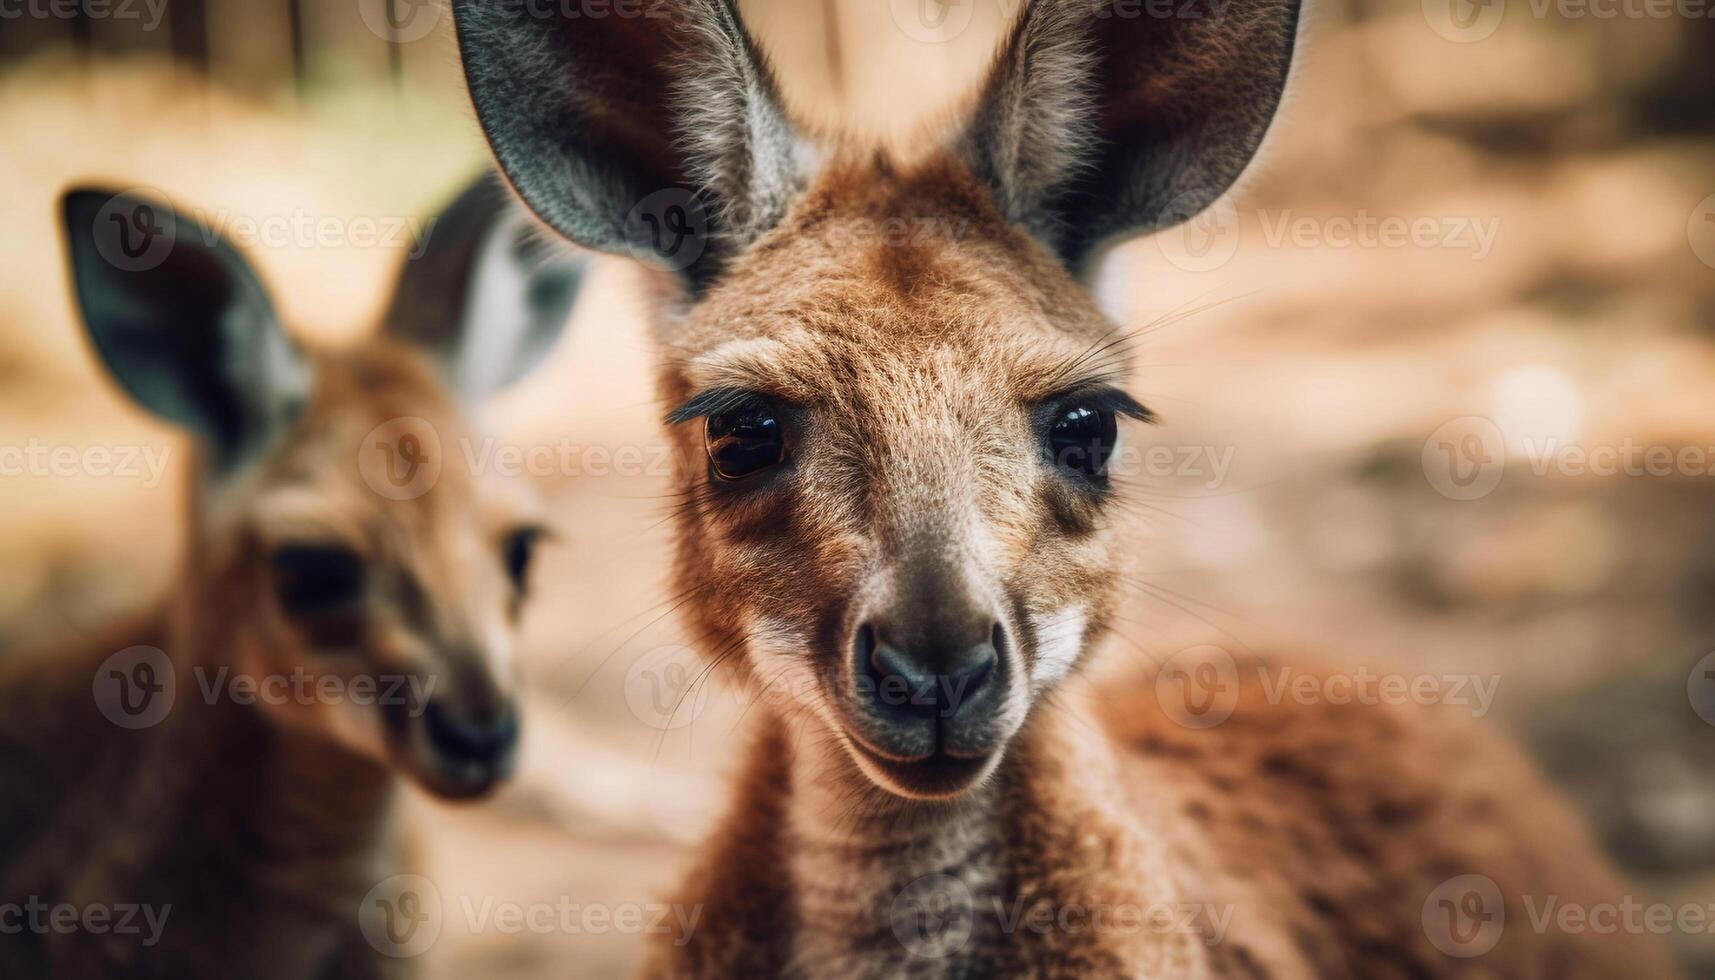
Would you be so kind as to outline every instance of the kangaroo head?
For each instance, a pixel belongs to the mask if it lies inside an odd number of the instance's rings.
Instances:
[[[542,254],[502,191],[487,181],[475,185],[433,224],[405,267],[382,330],[347,350],[308,351],[289,338],[263,284],[240,253],[208,228],[160,203],[84,188],[67,193],[63,209],[76,295],[88,335],[107,373],[139,406],[195,436],[198,468],[190,511],[189,576],[178,607],[186,628],[232,675],[248,678],[246,695],[286,724],[317,731],[379,761],[392,763],[443,796],[476,796],[504,777],[512,764],[519,729],[512,658],[532,548],[542,531],[526,489],[460,464],[472,401],[534,366],[564,324],[578,284],[574,265]]]
[[[905,798],[959,796],[991,772],[1032,710],[1104,632],[1114,611],[1119,545],[1108,531],[1116,478],[1108,469],[1126,418],[1146,422],[1150,413],[1124,391],[1131,372],[1125,343],[1081,282],[1107,245],[1188,219],[1227,190],[1258,149],[1284,88],[1297,26],[1296,0],[1242,0],[1155,16],[1128,3],[1031,0],[1001,50],[967,120],[937,151],[910,163],[810,142],[789,123],[769,68],[729,0],[685,0],[630,19],[572,20],[526,16],[507,5],[455,0],[461,45],[476,109],[508,179],[545,221],[573,240],[677,270],[684,300],[660,319],[661,383],[683,464],[678,571],[712,655],[739,663],[756,685],[787,693],[866,781]]]

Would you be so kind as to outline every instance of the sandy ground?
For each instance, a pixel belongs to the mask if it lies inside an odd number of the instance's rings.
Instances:
[[[1132,243],[1115,256],[1099,288],[1119,323],[1140,333],[1141,395],[1166,421],[1139,437],[1173,459],[1128,489],[1135,600],[1109,660],[1162,659],[1195,639],[1309,650],[1326,659],[1412,676],[1481,678],[1497,685],[1491,718],[1519,732],[1586,808],[1647,895],[1677,902],[1715,902],[1714,733],[1695,713],[1691,665],[1715,647],[1715,480],[1706,472],[1597,476],[1539,462],[1543,445],[1704,447],[1715,461],[1715,242],[1699,238],[1699,204],[1715,190],[1715,147],[1708,142],[1606,138],[1599,94],[1645,71],[1673,37],[1640,27],[1623,53],[1580,32],[1503,31],[1484,45],[1425,44],[1416,6],[1376,6],[1358,23],[1327,16],[1268,153],[1219,225]],[[550,367],[492,405],[489,420],[503,442],[577,447],[578,467],[540,480],[562,538],[545,554],[528,626],[531,693],[526,761],[518,784],[481,809],[412,802],[442,902],[444,932],[426,959],[442,977],[615,977],[637,960],[637,930],[578,926],[509,934],[484,915],[499,905],[621,908],[658,899],[719,804],[746,705],[737,691],[686,688],[693,662],[665,599],[665,478],[605,472],[601,453],[659,448],[636,271],[605,260]],[[209,91],[145,61],[109,65],[75,85],[50,61],[0,77],[0,209],[13,223],[0,246],[0,443],[178,445],[171,434],[131,412],[95,374],[70,319],[51,207],[66,182],[97,177],[244,215],[420,216],[480,163],[480,147],[455,86],[443,78],[399,95],[375,88],[322,93],[305,104],[265,105]],[[0,642],[13,645],[147,601],[174,553],[177,476],[158,486],[84,478],[0,479]],[[252,253],[305,336],[349,337],[373,316],[397,249],[285,246]],[[1484,473],[1499,484],[1475,500],[1447,480],[1446,442],[1463,454],[1473,416],[1495,424]],[[815,91],[815,59],[796,49],[785,65]],[[1682,936],[1687,956],[1715,965],[1709,937]],[[887,93],[857,85],[847,101],[875,112]],[[1417,226],[1427,238],[1390,243],[1382,228]],[[1511,144],[1535,134],[1554,148],[1523,153]]]

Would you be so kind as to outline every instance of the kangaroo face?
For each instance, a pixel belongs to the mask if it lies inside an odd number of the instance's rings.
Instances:
[[[258,698],[258,703],[285,723],[314,728],[371,757],[396,764],[444,796],[478,793],[509,773],[519,733],[515,654],[532,553],[544,530],[527,487],[492,475],[477,477],[464,465],[458,446],[474,444],[459,410],[425,358],[398,344],[376,344],[317,364],[315,385],[301,416],[266,460],[258,461],[254,484],[221,501],[225,521],[204,531],[211,544],[233,542],[226,558],[241,605],[256,612],[247,641],[238,648],[237,672],[280,685],[280,696]]]
[[[1116,491],[1108,467],[1123,417],[1146,414],[1122,389],[1128,367],[1111,325],[1047,252],[1003,221],[970,178],[945,164],[905,175],[867,165],[828,174],[751,259],[740,263],[678,329],[666,378],[687,495],[679,526],[697,581],[719,600],[704,625],[739,650],[767,699],[790,699],[815,714],[873,780],[904,795],[940,796],[958,792],[990,770],[1038,697],[1068,671],[1107,618],[1115,580],[1104,512]],[[850,247],[864,228],[906,224],[918,229],[912,243]]]
[[[1189,4],[1164,14],[1106,0],[1030,0],[974,96],[971,111],[907,167],[837,139],[817,144],[789,120],[768,62],[744,26],[735,0],[671,0],[660,15],[613,22],[527,15],[479,0],[452,2],[473,101],[499,163],[524,201],[566,238],[676,270],[680,294],[659,323],[669,424],[685,460],[678,573],[715,663],[739,663],[787,719],[824,728],[869,785],[906,797],[956,797],[990,773],[1031,710],[1096,641],[1110,620],[1117,564],[1105,528],[1116,490],[1107,467],[1124,417],[1149,414],[1121,390],[1128,378],[1124,344],[1078,282],[1119,238],[1181,223],[1210,206],[1234,181],[1260,146],[1284,87],[1299,18],[1296,0],[1239,0],[1215,10]]]
[[[439,218],[403,274],[380,335],[347,351],[302,352],[280,326],[264,288],[237,251],[162,205],[94,191],[74,191],[65,202],[78,298],[91,339],[114,380],[146,409],[199,435],[202,476],[191,511],[190,559],[200,635],[223,659],[204,668],[231,672],[212,688],[213,696],[253,703],[279,723],[320,733],[348,749],[396,767],[443,797],[478,796],[508,776],[520,736],[514,655],[532,552],[543,531],[526,488],[467,465],[470,402],[531,367],[563,324],[576,290],[575,268],[519,251],[522,221],[487,182],[472,188]],[[98,214],[146,206],[172,226],[171,247],[147,269],[113,264]]]

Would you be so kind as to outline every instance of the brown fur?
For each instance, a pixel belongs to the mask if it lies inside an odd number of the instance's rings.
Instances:
[[[317,388],[296,423],[254,468],[189,505],[187,563],[165,606],[142,623],[34,653],[13,652],[0,667],[0,901],[172,906],[158,945],[142,949],[138,937],[84,933],[8,936],[0,944],[0,974],[9,977],[376,977],[405,975],[411,961],[390,959],[371,948],[359,931],[358,908],[371,887],[404,869],[405,851],[394,814],[399,760],[382,742],[377,708],[350,704],[292,704],[281,710],[203,698],[195,668],[271,675],[300,666],[316,675],[434,673],[443,685],[505,685],[504,675],[452,654],[490,607],[507,622],[518,614],[495,543],[522,515],[517,489],[485,485],[457,462],[455,446],[467,428],[428,360],[393,341],[376,340],[351,351],[317,357]],[[363,661],[333,661],[300,651],[270,598],[264,548],[296,535],[337,538],[360,550],[368,565],[414,584],[371,601]],[[356,462],[364,435],[383,422],[405,416],[424,418],[438,431],[446,464],[433,491],[412,501],[387,501],[363,485]],[[176,700],[164,722],[129,732],[104,719],[91,695],[98,665],[115,652],[140,643],[167,651],[177,672]]]
[[[784,221],[670,331],[660,386],[670,405],[715,386],[769,392],[806,412],[788,467],[760,491],[735,495],[708,482],[696,423],[673,430],[684,461],[678,576],[710,656],[743,676],[767,714],[727,816],[676,900],[705,907],[705,921],[688,946],[656,946],[648,978],[873,977],[1589,977],[1669,974],[1662,951],[1650,940],[1531,931],[1519,896],[1579,903],[1618,901],[1622,892],[1583,831],[1544,785],[1489,735],[1416,710],[1271,705],[1248,684],[1233,719],[1207,732],[1182,729],[1162,714],[1147,676],[1111,692],[1093,715],[1054,695],[1052,680],[1030,683],[1028,716],[987,779],[952,800],[908,799],[887,790],[859,761],[843,722],[837,677],[847,635],[876,574],[932,549],[1001,591],[1027,665],[1034,669],[1060,638],[1037,619],[1075,605],[1084,611],[1081,657],[1106,633],[1116,611],[1117,556],[1104,503],[1064,487],[1040,458],[1025,406],[1084,381],[1124,382],[1129,358],[1109,322],[1055,259],[1003,219],[958,164],[941,161],[907,173],[862,161],[832,166]],[[1494,952],[1465,961],[1438,953],[1425,936],[1422,906],[1437,883],[1466,871],[1489,875],[1507,896],[1509,929]],[[1234,912],[1220,943],[1210,929],[1002,930],[992,907],[1211,904]],[[933,874],[957,877],[977,910],[968,942],[947,957],[916,957],[897,936],[897,896]],[[935,232],[905,247],[854,244],[856,231],[899,220],[928,220]]]

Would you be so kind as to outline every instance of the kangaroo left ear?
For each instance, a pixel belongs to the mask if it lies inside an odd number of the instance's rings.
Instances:
[[[450,383],[463,397],[475,401],[523,378],[543,361],[564,329],[579,292],[588,256],[570,251],[544,236],[494,177],[486,174],[472,184],[424,229],[402,271],[384,321],[384,330],[431,353],[441,364]]]
[[[312,366],[285,334],[266,289],[242,254],[214,230],[174,211],[168,203],[92,187],[70,189],[61,204],[76,302],[88,337],[110,377],[142,408],[199,436],[208,445],[213,473],[220,474],[255,456],[292,422],[311,388]]]

